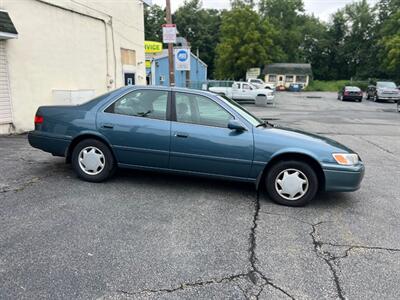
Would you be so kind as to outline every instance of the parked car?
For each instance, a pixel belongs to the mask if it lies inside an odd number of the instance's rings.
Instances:
[[[398,102],[400,99],[400,91],[396,88],[396,84],[394,82],[388,81],[379,81],[375,83],[377,84],[368,86],[366,93],[367,97],[367,101],[371,99],[376,102],[381,101],[391,101]]]
[[[246,82],[234,82],[231,87],[210,87],[209,90],[220,95],[223,95],[231,99],[238,101],[248,100],[255,101],[256,97],[266,97],[268,103],[273,103],[274,97],[274,92],[270,89],[259,89],[250,83]]]
[[[293,92],[300,92],[302,90],[303,86],[301,84],[295,83],[291,83],[289,86],[288,91]]]
[[[363,97],[363,93],[361,89],[359,87],[351,86],[344,86],[338,93],[338,100],[344,101],[347,100],[353,100],[359,102],[361,102]]]
[[[261,79],[256,79],[252,78],[254,79],[248,79],[247,83],[248,82],[260,89],[260,88],[267,89],[275,90],[275,86],[274,84],[270,84],[266,83]]]
[[[65,156],[79,177],[86,181],[97,182],[104,181],[114,173],[117,167],[161,171],[191,175],[196,175],[254,183],[257,189],[264,185],[271,199],[277,203],[294,206],[304,205],[314,198],[318,190],[335,191],[353,191],[359,189],[364,173],[364,166],[357,153],[333,140],[316,135],[294,130],[272,126],[256,117],[232,100],[206,91],[175,88],[147,86],[131,86],[121,88],[98,97],[84,104],[75,106],[42,106],[37,110],[35,118],[35,130],[29,133],[28,138],[31,146],[59,156]]]

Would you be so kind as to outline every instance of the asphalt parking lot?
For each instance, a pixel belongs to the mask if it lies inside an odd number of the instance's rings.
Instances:
[[[0,299],[178,299],[395,299],[400,299],[400,118],[393,103],[356,102],[339,102],[334,93],[278,93],[275,106],[266,107],[246,106],[255,114],[279,125],[302,129],[336,139],[358,152],[366,165],[366,173],[361,189],[353,193],[321,194],[305,208],[291,208],[277,205],[255,192],[253,185],[134,171],[119,171],[111,181],[99,184],[88,183],[77,179],[69,165],[62,160],[28,146],[26,136],[0,137]]]

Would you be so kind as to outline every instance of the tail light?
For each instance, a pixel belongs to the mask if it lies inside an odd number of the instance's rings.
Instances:
[[[45,119],[41,116],[35,115],[34,122],[35,126],[37,124],[42,124],[44,120]]]

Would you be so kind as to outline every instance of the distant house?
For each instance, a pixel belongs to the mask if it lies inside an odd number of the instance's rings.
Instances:
[[[305,63],[306,64],[294,63],[273,63],[265,66],[263,73],[265,76],[265,83],[275,84],[277,88],[278,87],[283,87],[288,88],[291,83],[297,83],[303,85],[304,87],[308,86],[310,80],[312,76],[312,71],[311,64]]]
[[[190,71],[180,71],[175,69],[175,86],[180,87],[184,87],[199,88],[207,79],[207,66],[201,59],[191,52],[190,59]],[[146,68],[147,76],[147,83],[150,85],[154,85],[169,86],[169,75],[168,52],[166,48],[160,53],[153,56],[147,55],[146,59],[149,63]]]

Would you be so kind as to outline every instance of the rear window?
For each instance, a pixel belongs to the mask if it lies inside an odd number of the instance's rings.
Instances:
[[[360,88],[356,87],[345,87],[345,90],[348,91],[352,91],[357,92],[361,91]]]

